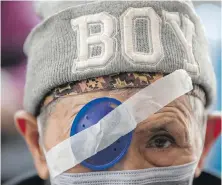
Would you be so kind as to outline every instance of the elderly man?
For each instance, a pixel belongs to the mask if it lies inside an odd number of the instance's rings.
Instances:
[[[125,184],[179,185],[192,184],[193,174],[199,175],[201,171],[200,158],[205,136],[207,109],[212,102],[215,95],[215,79],[213,70],[210,62],[202,26],[190,2],[182,1],[119,1],[73,2],[41,2],[36,6],[38,14],[44,19],[30,34],[25,44],[25,51],[28,57],[28,64],[24,103],[25,110],[18,111],[15,117],[16,126],[26,141],[34,160],[35,166],[40,177],[52,184]]]

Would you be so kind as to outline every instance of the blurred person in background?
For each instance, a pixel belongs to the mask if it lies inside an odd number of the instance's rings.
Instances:
[[[93,100],[96,96],[98,98],[102,96],[107,95],[105,90],[97,93],[94,93],[93,91],[97,89],[91,89],[92,93],[86,93],[80,92],[74,97],[67,95],[58,95],[62,97],[58,101],[52,102],[53,106],[45,110],[44,107],[50,103],[46,101],[52,97],[51,93],[62,85],[57,82],[53,78],[49,78],[53,84],[58,84],[53,86],[55,87],[50,86],[50,90],[43,95],[37,104],[43,103],[44,106],[36,106],[39,107],[31,110],[31,106],[35,106],[31,102],[27,102],[27,106],[26,111],[21,111],[17,113],[15,117],[16,125],[28,144],[29,148],[32,153],[39,176],[47,181],[42,181],[34,176],[33,180],[32,177],[27,177],[31,174],[26,175],[25,180],[19,179],[17,183],[30,184],[38,183],[39,184],[50,183],[48,179],[49,177],[49,170],[46,164],[45,157],[44,158],[43,148],[37,144],[39,140],[37,125],[37,116],[43,115],[43,119],[41,119],[42,124],[46,124],[46,121],[48,126],[45,128],[47,133],[44,137],[49,138],[45,140],[46,146],[49,142],[49,149],[56,143],[63,140],[56,140],[56,136],[61,137],[69,137],[66,135],[53,135],[57,129],[58,133],[62,127],[58,125],[60,124],[64,125],[64,129],[66,129],[64,120],[68,119],[69,114],[73,113],[70,109],[74,102],[81,98],[82,104],[87,104],[86,100],[89,101]],[[69,5],[69,3],[58,3],[59,5],[47,3],[37,7],[38,12],[41,16],[43,18],[54,16],[54,13],[59,12],[62,8],[74,7],[77,5]],[[133,169],[150,168],[147,166],[138,166],[138,164],[132,162],[133,158],[129,159],[136,154],[131,152],[136,149],[132,145],[127,158],[115,166],[112,170],[129,170]],[[197,100],[189,100],[194,103],[190,105],[192,109],[193,114],[198,117],[202,131],[204,132],[205,128],[206,120],[204,121],[206,117],[204,107],[204,103]],[[71,173],[82,173],[80,172],[88,173],[93,175],[90,170],[81,165],[79,165],[70,170]],[[166,143],[168,144],[173,141],[169,140],[164,137],[154,143],[160,146],[157,147],[163,147]],[[196,150],[194,153],[191,153],[191,156],[199,155],[199,151],[198,148],[202,146],[205,138],[201,138],[200,145],[196,146]],[[40,79],[36,79],[32,77],[34,88],[38,88],[37,85]],[[99,77],[105,78],[106,77],[95,74],[89,80],[93,77],[92,81],[97,81]],[[179,104],[186,104],[185,96],[183,100],[174,100]],[[197,168],[195,174],[199,176],[201,169],[201,163]],[[47,68],[45,75],[56,75],[56,73],[54,74]],[[30,76],[34,75],[36,68],[32,69],[28,69],[33,72],[28,71]],[[62,83],[65,85],[68,82],[73,82],[73,80],[69,79]],[[126,100],[121,98],[117,96],[114,96],[114,98],[121,99],[122,102]],[[63,115],[62,111],[68,112],[66,116]],[[177,163],[180,164],[184,164],[187,160]],[[65,71],[61,71],[61,74],[67,75]],[[146,70],[142,72],[155,72],[153,71]],[[160,166],[166,166],[168,165],[159,163]],[[127,81],[126,76],[123,75],[123,79]],[[71,119],[75,119],[75,115],[72,115]],[[52,53],[56,52],[58,51],[52,49]],[[38,91],[32,93],[37,93],[36,96],[40,93]],[[43,29],[43,35],[47,28]],[[92,84],[86,84],[85,85],[95,86]],[[131,96],[128,92],[127,98]],[[122,76],[117,76],[117,78],[122,78]],[[202,90],[200,90],[199,94],[202,94]],[[160,156],[165,153],[160,152]],[[52,37],[51,40],[53,42],[55,41]],[[121,70],[117,72],[126,72]],[[50,129],[49,127],[50,123],[52,125]],[[26,90],[30,91],[31,87]],[[69,184],[68,181],[63,183]],[[82,5],[80,2],[76,4]],[[28,65],[32,66],[32,62]],[[67,65],[67,69],[71,67]],[[71,49],[69,53],[72,53]],[[136,92],[132,92],[133,95]],[[204,98],[207,95],[203,95]],[[82,176],[84,181],[84,175]],[[65,39],[63,44],[66,42]],[[52,142],[50,147],[51,140]],[[48,42],[46,39],[46,43]],[[40,48],[41,50],[44,48]],[[105,75],[109,75],[108,73]],[[200,115],[196,115],[200,113]],[[134,161],[138,161],[138,159]]]
[[[35,15],[33,9],[32,2],[9,2],[1,2],[1,159],[1,183],[2,183],[16,176],[26,172],[26,169],[33,170],[34,172],[34,167],[31,156],[29,153],[26,145],[17,132],[15,127],[13,123],[14,121],[13,116],[17,110],[22,108],[23,97],[25,81],[26,62],[24,53],[23,52],[23,47],[24,41],[31,29],[39,22],[39,18]]]

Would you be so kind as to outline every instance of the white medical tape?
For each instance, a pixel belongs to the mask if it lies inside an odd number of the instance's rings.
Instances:
[[[121,137],[136,128],[137,124],[143,121],[156,112],[174,100],[192,90],[193,88],[191,79],[185,70],[178,70],[164,77],[159,79],[145,88],[141,90],[116,108],[107,115],[96,124],[70,137],[49,150],[46,154],[46,158],[51,177],[52,178],[75,166],[100,151],[109,146]]]

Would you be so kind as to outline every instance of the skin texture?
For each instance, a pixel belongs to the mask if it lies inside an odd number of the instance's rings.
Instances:
[[[108,170],[110,171],[117,170],[127,170],[142,169],[154,167],[160,167],[180,165],[197,160],[201,154],[203,141],[199,127],[194,115],[187,95],[183,95],[166,106],[154,114],[138,125],[134,131],[132,141],[125,157],[118,163]],[[140,89],[129,89],[125,90],[105,91],[93,92],[75,96],[69,96],[59,99],[51,111],[46,123],[38,123],[41,124],[45,124],[42,139],[46,151],[47,151],[69,137],[72,122],[76,115],[83,106],[90,101],[96,98],[103,97],[111,97],[123,102],[137,92]],[[16,124],[20,132],[24,137],[33,156],[36,168],[39,173],[40,177],[44,179],[48,178],[48,170],[42,149],[38,142],[39,136],[37,126],[37,120],[31,115],[23,111],[21,111],[16,114],[15,119]],[[80,164],[67,171],[67,172],[72,173],[89,172],[91,171]],[[25,131],[21,129],[22,119],[26,127]],[[196,175],[200,174],[200,168],[197,168]]]

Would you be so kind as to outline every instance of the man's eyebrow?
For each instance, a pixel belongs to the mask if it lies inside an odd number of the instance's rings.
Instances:
[[[149,124],[152,126],[147,127],[145,126],[141,128],[138,129],[140,130],[135,130],[135,133],[138,134],[144,134],[148,132],[152,132],[154,133],[158,132],[163,131],[170,133],[171,133],[167,127],[169,127],[171,125],[175,126],[177,123],[173,121],[163,121],[161,124],[161,121],[157,120],[155,121],[151,121],[153,122]],[[182,129],[184,130],[185,138],[186,141],[189,141],[189,137],[188,130],[186,129]],[[141,124],[148,124],[145,122],[143,123]]]
[[[165,122],[165,121],[160,124],[156,125],[154,125],[158,123],[155,123],[160,121],[153,121],[149,122],[148,120],[148,122],[144,121],[145,122],[139,123],[145,125],[137,130],[136,129],[136,133],[143,133],[148,131],[153,132],[162,131],[160,130],[167,131],[167,126],[173,124],[172,122]],[[150,127],[144,126],[147,124],[149,123],[149,124],[153,126],[148,126]]]
[[[162,131],[169,132],[165,125],[163,125],[163,126],[151,128],[148,130],[151,132],[155,132],[153,133]]]

